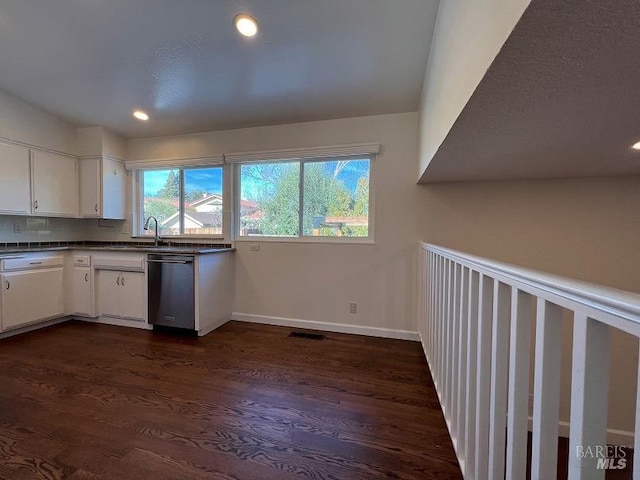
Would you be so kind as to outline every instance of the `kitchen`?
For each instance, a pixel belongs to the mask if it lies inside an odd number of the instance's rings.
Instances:
[[[368,2],[334,3],[330,10],[310,2],[294,15],[309,26],[306,35],[260,3],[251,6],[260,28],[255,39],[239,37],[232,19],[241,11],[226,2],[193,2],[190,9],[172,2],[147,6],[159,16],[143,37],[138,34],[139,13],[126,1],[100,6],[8,3],[0,8],[4,37],[0,36],[0,59],[16,62],[0,79],[0,200],[1,360],[8,366],[0,382],[16,396],[1,399],[7,421],[26,426],[37,420],[53,436],[69,427],[20,409],[20,394],[38,400],[38,393],[13,391],[15,382],[25,382],[44,351],[49,379],[64,379],[53,372],[77,371],[77,380],[98,376],[94,389],[65,400],[65,394],[45,399],[52,411],[71,415],[81,432],[101,430],[83,415],[98,415],[98,425],[124,425],[136,418],[144,424],[155,409],[144,411],[130,404],[126,414],[92,397],[94,391],[139,387],[148,393],[138,403],[153,406],[158,391],[172,398],[169,405],[187,396],[193,404],[207,405],[214,397],[235,411],[252,407],[241,402],[260,400],[258,393],[240,387],[271,370],[300,393],[299,406],[330,388],[320,379],[331,370],[340,384],[340,373],[362,362],[368,350],[339,347],[331,354],[325,350],[327,342],[352,342],[339,333],[361,334],[399,343],[372,344],[371,348],[397,352],[377,359],[384,366],[406,348],[406,359],[414,359],[416,341],[413,256],[420,230],[410,218],[418,216],[422,194],[415,182],[417,110],[437,2],[409,2],[400,10],[383,3],[354,25]],[[241,196],[243,173],[270,161],[287,161],[301,173],[321,164],[333,168],[336,157],[368,169],[347,187],[353,196],[348,213],[328,214],[315,230],[332,231],[331,239],[305,234],[308,219],[300,219],[295,238],[267,238],[239,228],[244,214],[254,224],[267,214],[255,210],[255,201]],[[203,168],[222,170],[220,196],[221,235],[167,235],[169,217],[146,225],[145,203],[158,196],[147,172],[172,170],[186,178],[190,172]],[[165,253],[175,254],[180,267],[193,266],[194,298],[193,328],[196,338],[152,332],[151,267]],[[94,467],[74,455],[90,450],[95,460],[110,452],[131,469],[174,468],[168,460],[130,462],[127,456],[140,454],[138,433],[122,428],[111,441],[81,444],[83,435],[65,436],[65,463],[95,473]],[[210,377],[197,375],[204,365],[224,375],[235,361],[240,377],[217,394]],[[312,345],[287,336],[292,331],[322,331],[325,341]],[[356,213],[358,180],[370,177],[367,207]],[[321,372],[292,372],[288,368],[320,363],[329,356],[337,358]],[[325,35],[326,22],[342,9],[341,34]],[[255,478],[240,459],[232,459],[239,478]],[[113,475],[132,479],[118,470],[123,463],[115,460],[102,467]],[[121,371],[122,383],[109,372],[131,361],[131,375]],[[188,226],[185,207],[174,209],[183,229]],[[148,112],[148,121],[132,117],[135,109]],[[270,409],[281,405],[276,384]],[[110,451],[118,444],[132,446],[128,453]],[[179,475],[198,478],[195,467]],[[240,397],[223,400],[231,387]],[[200,81],[189,80],[190,69],[202,76]],[[161,246],[154,247],[154,232],[159,229]],[[335,81],[343,85],[343,94],[335,94]],[[350,473],[374,467],[353,465]],[[38,454],[49,460],[55,454],[40,450]],[[365,71],[373,83],[364,89]],[[336,46],[351,38],[345,51]],[[285,4],[276,9],[289,18]],[[318,379],[303,388],[310,375]],[[157,382],[138,384],[148,376]],[[209,388],[198,393],[193,384]],[[353,239],[341,232],[358,232]],[[192,451],[175,451],[186,458]],[[190,216],[197,223],[201,211]],[[255,83],[236,80],[252,77]]]

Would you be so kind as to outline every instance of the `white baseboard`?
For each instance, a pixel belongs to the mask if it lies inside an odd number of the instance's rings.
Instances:
[[[10,330],[0,333],[0,339],[7,338],[16,335],[36,330],[50,326],[62,323],[67,321],[73,319],[73,317],[65,316],[63,317],[54,319],[47,321],[36,323],[31,324],[23,327]]]
[[[127,327],[149,330],[153,330],[153,326],[145,322],[141,321],[129,320],[111,317],[101,316],[96,318],[77,316],[73,317],[77,320],[93,323]]]
[[[240,313],[234,312],[231,316],[231,320],[246,322],[272,325],[314,330],[320,330],[332,332],[354,334],[367,336],[389,338],[415,341],[419,341],[419,337],[418,332],[374,327],[359,326],[355,325],[313,321],[307,320]]]
[[[220,327],[226,323],[231,320],[231,315],[226,315],[226,316],[222,318],[215,321],[199,330],[198,332],[198,336],[204,336],[216,329]]]

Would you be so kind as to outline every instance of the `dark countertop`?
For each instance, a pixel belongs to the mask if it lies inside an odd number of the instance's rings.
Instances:
[[[24,253],[35,253],[40,252],[78,250],[84,251],[127,252],[152,253],[177,254],[207,254],[227,252],[234,252],[236,248],[226,247],[218,247],[189,245],[181,246],[177,245],[171,246],[159,246],[159,247],[139,245],[69,245],[57,246],[49,245],[47,246],[16,246],[0,247],[0,256]]]

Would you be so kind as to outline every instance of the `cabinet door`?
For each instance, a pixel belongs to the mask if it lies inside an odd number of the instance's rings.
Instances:
[[[126,174],[124,166],[121,162],[115,161],[107,158],[103,158],[102,163],[102,217],[109,219],[126,219],[125,204],[125,184]]]
[[[46,152],[34,151],[32,158],[33,205],[33,214],[40,215],[63,216],[72,217],[76,216],[78,201],[78,188],[76,159],[74,158]]]
[[[121,276],[122,272],[106,270],[98,270],[96,273],[98,314],[101,315],[115,317],[120,317],[122,312],[121,297]]]
[[[144,273],[130,272],[122,272],[121,282],[122,296],[122,315],[124,318],[143,321],[145,319],[146,301],[146,286]]]
[[[100,159],[96,158],[94,159],[84,159],[80,161],[80,216],[85,217],[100,217],[101,209],[101,176]]]
[[[2,324],[4,330],[17,327],[40,320],[63,315],[64,311],[63,268],[58,269],[36,270],[6,273],[2,275],[2,292],[1,296]]]
[[[26,214],[30,213],[30,182],[29,149],[18,146],[0,143],[0,212],[5,213],[22,214]]]
[[[73,267],[72,276],[72,297],[73,303],[72,310],[75,314],[87,316],[94,316],[93,310],[92,279],[91,269],[84,267]]]

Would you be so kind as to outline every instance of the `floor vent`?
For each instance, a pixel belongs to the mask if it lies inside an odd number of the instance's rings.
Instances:
[[[289,336],[289,337],[302,338],[310,339],[315,340],[322,340],[326,337],[324,335],[316,334],[312,334],[300,332],[291,332]]]

